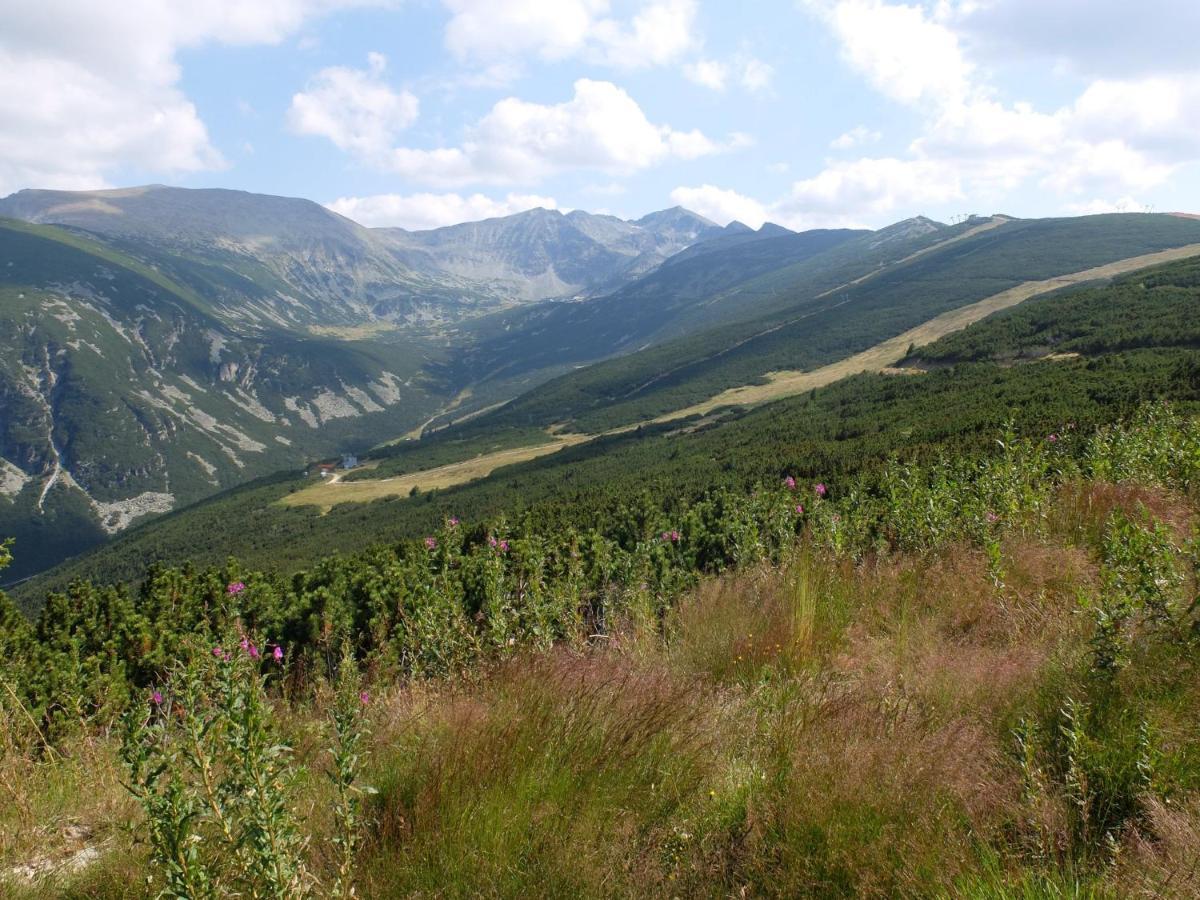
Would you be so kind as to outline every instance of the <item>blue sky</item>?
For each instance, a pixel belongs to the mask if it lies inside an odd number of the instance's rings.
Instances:
[[[968,212],[1035,216],[1129,209],[1200,211],[1200,61],[1191,40],[1200,30],[1200,4],[1175,0],[944,0],[902,3],[885,0],[381,0],[211,0],[203,4],[149,0],[104,4],[76,0],[0,1],[0,194],[27,187],[92,188],[159,182],[309,197],[367,224],[427,228],[541,205],[604,211],[631,218],[678,202],[719,221],[776,221],[794,228],[883,224],[920,213],[946,220]]]

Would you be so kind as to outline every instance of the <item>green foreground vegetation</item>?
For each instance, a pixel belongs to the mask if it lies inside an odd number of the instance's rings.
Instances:
[[[298,482],[271,479],[145,527],[81,564],[26,614],[0,594],[0,891],[19,897],[581,896],[1192,897],[1200,893],[1200,363],[1193,341],[1197,264],[1188,261],[1019,307],[913,353],[923,376],[862,376],[762,409],[611,436],[443,493],[308,514],[272,504]],[[393,455],[456,453],[451,431],[438,443]]]
[[[6,610],[0,852],[6,889],[20,896],[364,896],[1065,896],[1194,895],[1200,851],[1200,705],[1197,689],[1200,423],[1155,403],[1121,426],[1024,438],[1002,433],[994,452],[921,465],[894,462],[852,487],[783,481],[750,494],[716,496],[674,516],[631,521],[625,533],[567,532],[551,535],[449,522],[422,542],[321,564],[294,578],[233,568],[155,570],[138,593],[81,583],[50,601],[32,626]]]

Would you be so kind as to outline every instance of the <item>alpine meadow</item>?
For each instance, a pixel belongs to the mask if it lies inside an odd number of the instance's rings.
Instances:
[[[1039,900],[1200,897],[1200,69],[1192,44],[1200,12],[1173,1],[1034,4],[1025,0],[761,0],[744,8],[705,0],[281,0],[271,3],[0,4],[0,472],[0,898],[945,898]]]

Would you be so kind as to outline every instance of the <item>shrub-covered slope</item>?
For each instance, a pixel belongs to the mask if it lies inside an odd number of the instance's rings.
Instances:
[[[315,507],[286,508],[275,501],[304,483],[285,477],[223,496],[135,530],[112,545],[29,585],[21,594],[33,603],[47,584],[63,585],[71,576],[136,579],[148,559],[216,563],[235,554],[254,564],[300,569],[330,551],[361,548],[364,533],[379,542],[418,537],[452,514],[473,521],[506,513],[511,519],[526,517],[549,528],[613,521],[624,507],[646,496],[661,498],[668,507],[722,486],[742,489],[792,473],[800,478],[846,477],[893,453],[920,458],[940,451],[965,452],[989,445],[1001,424],[1012,416],[1020,432],[1050,431],[1069,421],[1082,427],[1115,419],[1149,399],[1172,399],[1188,406],[1200,400],[1200,352],[1175,345],[1174,335],[1186,332],[1200,307],[1200,292],[1192,283],[1195,265],[1185,260],[1113,285],[1050,297],[1038,307],[1065,321],[1089,321],[1093,341],[1142,308],[1168,308],[1180,327],[1168,332],[1155,328],[1136,349],[1013,365],[984,361],[935,368],[923,376],[862,375],[807,395],[712,419],[649,427],[561,450],[553,456],[504,469],[479,482],[430,494],[338,506],[323,516]],[[1002,347],[1008,319],[998,315],[922,350],[934,359],[948,343],[964,340]],[[438,464],[438,452],[463,453],[447,436],[414,447],[414,464]],[[1106,315],[1087,318],[1080,311],[1097,307]]]

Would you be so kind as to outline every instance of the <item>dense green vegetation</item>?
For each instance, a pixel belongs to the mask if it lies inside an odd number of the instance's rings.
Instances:
[[[1036,298],[920,349],[912,362],[950,363],[983,360],[1004,360],[1058,353],[1100,354],[1146,347],[1200,347],[1200,258],[1141,271],[1118,279],[1110,288],[1076,289],[1065,295]]]
[[[1200,426],[1154,403],[1121,427],[1019,440],[1007,432],[993,451],[919,465],[891,463],[869,477],[834,485],[778,482],[751,494],[724,492],[684,509],[632,511],[623,529],[540,533],[499,522],[472,528],[450,520],[426,540],[322,564],[295,578],[238,569],[156,569],[138,592],[80,583],[50,601],[32,628],[4,608],[5,771],[27,772],[0,822],[70,808],[110,839],[103,862],[68,876],[81,896],[160,892],[221,895],[287,883],[290,895],[441,893],[655,895],[893,896],[899,894],[1117,896],[1174,882],[1177,853],[1196,853],[1196,674],[1198,546],[1189,531],[1200,477]],[[61,801],[41,787],[46,777],[73,778],[90,766],[94,788]],[[118,765],[90,749],[118,718],[124,722]],[[107,802],[145,839],[133,845],[96,814]],[[691,592],[700,575],[735,567],[742,579]],[[394,687],[413,676],[439,677],[429,689]],[[371,719],[377,734],[366,757],[356,752]],[[761,560],[786,567],[780,576],[748,571]],[[128,784],[139,810],[122,807],[118,783]],[[16,836],[0,852],[29,853],[29,842]],[[491,674],[460,678],[491,660]]]
[[[605,438],[494,473],[488,480],[419,496],[337,506],[323,517],[315,508],[285,508],[273,502],[301,483],[285,478],[229,494],[132,531],[112,545],[30,585],[19,595],[33,604],[49,585],[62,586],[72,577],[137,579],[148,559],[216,564],[233,554],[251,563],[294,571],[331,552],[359,549],[364,532],[380,543],[423,535],[450,515],[474,521],[503,513],[553,528],[580,521],[607,522],[644,496],[664,498],[667,505],[694,499],[719,486],[742,490],[789,472],[807,478],[839,478],[871,467],[891,453],[921,460],[939,452],[972,452],[986,445],[1010,414],[1022,433],[1049,432],[1070,421],[1082,427],[1116,419],[1147,399],[1172,399],[1186,405],[1200,401],[1200,354],[1175,342],[1190,326],[1199,303],[1193,262],[1186,261],[1151,271],[1154,287],[1141,290],[1133,277],[1111,286],[1056,296],[1029,308],[1071,322],[1078,341],[1097,341],[1137,312],[1127,304],[1162,295],[1163,315],[1180,322],[1180,328],[1147,332],[1139,349],[1009,367],[985,361],[938,368],[923,376],[860,375],[811,394],[748,411],[734,410],[713,421],[673,423]],[[440,433],[431,444],[401,445],[388,467],[450,462],[524,433],[490,432],[465,426]],[[921,350],[931,359],[964,341],[1003,346],[1013,312],[986,320]],[[1092,307],[1108,311],[1103,316],[1086,313]]]
[[[815,368],[859,352],[951,309],[972,303],[1028,280],[1040,280],[1168,247],[1200,242],[1200,223],[1168,216],[1113,215],[1064,220],[1017,220],[957,243],[948,244],[904,264],[882,270],[876,277],[821,297],[830,268],[826,258],[871,237],[859,239],[811,259],[812,272],[792,271],[790,286],[780,285],[774,311],[734,322],[556,378],[492,414],[479,418],[477,426],[571,423],[581,431],[598,431],[650,418],[706,399],[728,388],[753,382],[769,371]],[[850,278],[872,271],[869,267],[854,272]]]

